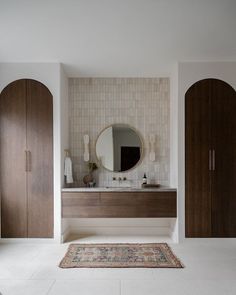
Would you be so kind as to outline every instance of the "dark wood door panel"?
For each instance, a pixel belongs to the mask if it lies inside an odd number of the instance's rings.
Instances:
[[[39,237],[40,238],[53,237],[53,173],[52,169],[53,165],[52,148],[52,129],[53,123],[52,96],[48,89],[41,83],[33,80],[23,79],[12,82],[2,92],[0,96],[0,169],[1,195],[1,217],[2,237],[11,238]]]
[[[185,213],[186,237],[207,237],[211,236],[211,195],[210,197],[211,186],[209,166],[209,152],[211,144],[211,132],[210,123],[211,119],[210,108],[210,87],[209,80],[203,80],[193,85],[186,94],[185,99],[185,200]]]
[[[26,145],[26,80],[19,80],[8,85],[2,92],[0,96],[0,177],[1,199],[1,236],[4,238],[23,238],[27,237],[27,199],[26,166],[26,159],[25,155]]]
[[[229,85],[222,81],[215,79],[211,81],[212,103],[212,146],[214,153],[214,165],[212,173],[212,237],[236,237],[236,218],[235,214],[236,210],[236,192],[235,188],[236,178],[236,103],[236,91]]]
[[[52,96],[49,90],[40,82],[32,80],[27,80],[27,148],[29,151],[29,172],[27,173],[28,181],[28,237],[37,238],[49,238],[53,237],[53,105]]]
[[[236,208],[236,194],[235,190],[236,174],[236,115],[236,92],[231,86],[224,82],[216,79],[206,79],[196,83],[190,88],[186,94],[186,142],[185,146],[186,154],[186,168],[185,172],[186,188],[186,237],[236,237],[236,220],[235,216]],[[210,171],[207,172],[207,167],[210,163]],[[207,156],[207,149],[211,151]]]

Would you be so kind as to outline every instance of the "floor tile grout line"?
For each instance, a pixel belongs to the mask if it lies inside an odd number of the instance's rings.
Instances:
[[[45,295],[48,295],[51,291],[56,282],[56,280],[54,280],[48,290]]]
[[[35,274],[37,273],[38,269],[38,268],[34,270],[33,271],[31,275],[30,275],[28,279],[31,280],[32,280]],[[42,265],[37,266],[39,267]]]

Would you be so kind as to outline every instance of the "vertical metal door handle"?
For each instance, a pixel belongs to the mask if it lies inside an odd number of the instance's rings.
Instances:
[[[28,151],[25,150],[25,172],[29,171],[28,170]]]
[[[215,151],[213,148],[212,155],[212,170],[215,171]]]
[[[32,167],[32,161],[31,152],[29,151],[27,151],[28,157],[27,156],[28,160],[28,170],[26,171],[30,172]]]
[[[209,171],[213,170],[212,169],[212,153],[210,149],[209,151]]]

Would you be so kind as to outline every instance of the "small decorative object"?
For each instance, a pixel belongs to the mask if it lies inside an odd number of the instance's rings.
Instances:
[[[149,155],[150,161],[154,162],[155,160],[155,135],[153,134],[151,134],[149,138],[150,142],[150,153]]]
[[[89,172],[91,173],[96,170],[98,169],[98,167],[96,163],[94,162],[89,162],[88,166],[89,168]]]
[[[86,186],[93,187],[95,186],[95,184],[93,176],[93,172],[98,169],[98,168],[97,164],[93,162],[89,162],[88,165],[89,170],[89,174],[84,176],[83,181]]]
[[[96,183],[93,181],[88,183],[88,187],[92,188],[95,187]]]
[[[144,173],[143,180],[143,184],[142,182],[143,185],[147,184],[147,180],[146,173]]]
[[[84,138],[84,161],[87,162],[89,161],[89,135],[85,134],[83,138]]]

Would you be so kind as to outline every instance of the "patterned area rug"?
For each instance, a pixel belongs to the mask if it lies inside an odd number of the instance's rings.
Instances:
[[[183,265],[180,261],[174,254],[168,244],[164,243],[150,243],[146,244],[72,244],[70,245],[66,254],[59,266],[62,268],[183,268]]]

